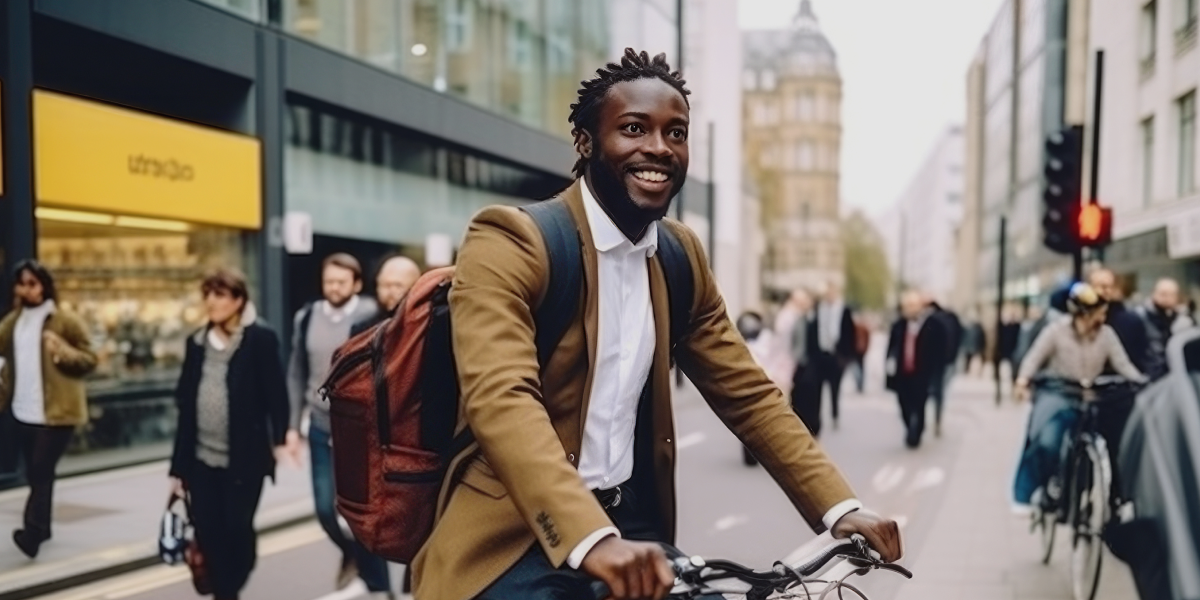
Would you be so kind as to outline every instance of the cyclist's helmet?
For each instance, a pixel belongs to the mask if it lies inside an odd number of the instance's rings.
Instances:
[[[1099,295],[1093,287],[1086,283],[1078,282],[1072,285],[1069,289],[1067,301],[1067,307],[1070,314],[1075,315],[1089,314],[1107,305],[1105,300]]]

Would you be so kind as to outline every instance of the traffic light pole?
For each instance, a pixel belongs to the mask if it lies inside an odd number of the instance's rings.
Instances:
[[[1088,202],[1092,204],[1098,204],[1098,191],[1099,179],[1102,103],[1105,60],[1105,54],[1103,49],[1098,49],[1096,53],[1094,99],[1092,125],[1091,166]],[[1104,250],[1103,246],[1093,249],[1102,261]],[[1080,258],[1080,271],[1082,271],[1082,259]]]
[[[1004,302],[1004,290],[1006,283],[1007,223],[1007,216],[1001,216],[999,226],[999,255],[995,327],[993,358],[995,383],[995,402],[998,407],[1001,403],[1002,397],[1002,379],[1000,370],[1003,358],[1001,354],[1002,342]],[[1015,369],[1016,365],[1011,366]]]

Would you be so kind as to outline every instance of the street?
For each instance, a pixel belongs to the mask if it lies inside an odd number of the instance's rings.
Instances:
[[[881,357],[874,351],[869,361],[866,394],[858,395],[850,378],[845,379],[839,428],[834,430],[827,411],[821,442],[845,473],[868,508],[896,519],[905,531],[905,565],[915,572],[911,583],[894,574],[877,572],[853,582],[875,600],[1028,599],[1053,600],[1070,598],[1069,547],[1061,539],[1051,566],[1040,564],[1036,539],[1027,533],[1027,523],[1008,514],[1006,493],[1024,418],[1025,406],[993,405],[990,380],[960,375],[948,400],[943,437],[934,438],[931,427],[920,450],[904,449],[902,428],[894,400],[880,388]],[[796,550],[815,537],[761,467],[744,467],[739,445],[690,386],[684,386],[677,400],[677,431],[679,442],[679,546],[689,553],[711,558],[726,558],[765,570],[776,560],[799,561]],[[282,598],[348,600],[367,597],[359,584],[333,594],[338,554],[316,524],[311,522],[260,537],[260,560],[242,597],[249,600]],[[157,566],[48,596],[46,600],[182,600],[196,597],[184,567]],[[1135,596],[1125,567],[1110,556],[1105,560],[1099,599],[1124,600]],[[403,567],[393,566],[393,583],[398,587]]]

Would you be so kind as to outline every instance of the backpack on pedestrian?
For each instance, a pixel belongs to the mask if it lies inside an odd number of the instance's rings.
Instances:
[[[452,344],[452,329],[448,299],[454,273],[454,266],[430,271],[419,278],[390,318],[347,341],[333,356],[331,371],[320,392],[329,399],[337,507],[357,540],[369,551],[388,560],[406,564],[414,558],[432,531],[437,511],[437,500],[449,465],[455,457],[471,448],[475,439],[468,428],[458,428],[460,393]],[[577,315],[583,281],[581,244],[576,223],[562,198],[521,207],[534,219],[544,239],[550,263],[545,296],[535,310],[535,339],[539,363],[544,366]],[[670,227],[659,227],[658,257],[667,280],[672,348],[689,320],[695,281],[687,253]]]
[[[866,355],[869,349],[871,335],[871,331],[868,325],[861,319],[853,319],[855,334],[855,348],[856,356],[861,357]]]

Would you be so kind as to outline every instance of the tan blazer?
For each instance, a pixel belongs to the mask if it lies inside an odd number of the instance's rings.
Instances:
[[[439,519],[427,543],[414,561],[414,589],[417,600],[467,600],[481,593],[536,543],[554,565],[563,567],[570,552],[589,534],[612,523],[577,471],[598,338],[597,256],[577,182],[562,193],[582,234],[585,274],[579,321],[569,328],[541,376],[536,354],[532,313],[544,292],[548,261],[540,233],[531,218],[514,207],[491,207],[480,212],[471,222],[461,248],[450,301],[456,359],[463,397],[463,418],[479,441],[452,463],[439,503]],[[849,485],[809,434],[779,390],[756,364],[730,319],[695,234],[675,221],[664,220],[684,244],[696,276],[691,324],[676,350],[676,360],[719,416],[758,457],[814,530],[824,529],[820,519],[835,504],[854,497]],[[657,259],[650,258],[649,273],[657,342],[651,374],[654,453],[661,518],[670,539],[675,533],[675,437],[671,398],[668,303],[665,279]]]
[[[97,357],[93,351],[83,321],[76,315],[60,306],[44,322],[43,331],[55,332],[68,343],[57,355],[49,351],[45,344],[41,344],[45,419],[48,426],[79,426],[89,422],[84,378],[97,367]],[[15,355],[14,329],[22,309],[18,307],[0,321],[0,356],[5,357],[5,364],[0,371],[0,412],[7,410],[12,403],[15,383],[15,362],[22,358]]]

